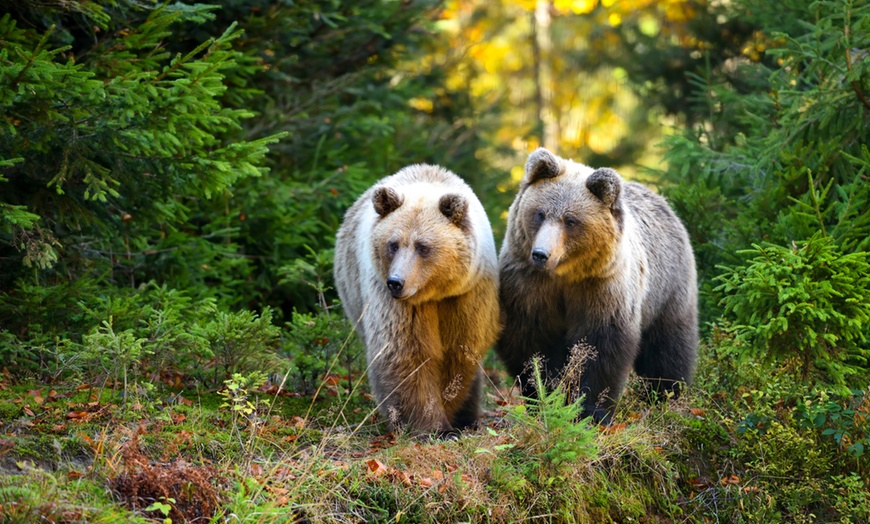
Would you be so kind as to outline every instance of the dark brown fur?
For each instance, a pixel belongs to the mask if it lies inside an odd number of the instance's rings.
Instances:
[[[500,298],[505,328],[495,349],[513,375],[520,377],[525,395],[534,394],[526,369],[531,356],[543,356],[546,375],[557,378],[566,364],[571,348],[585,340],[598,354],[585,365],[580,381],[580,392],[585,395],[585,414],[600,420],[608,419],[632,368],[657,391],[679,393],[679,384],[692,380],[698,343],[696,278],[694,258],[685,228],[660,196],[635,183],[625,183],[613,169],[594,169],[556,156],[543,148],[531,153],[517,197],[510,208],[506,238],[500,254]]]

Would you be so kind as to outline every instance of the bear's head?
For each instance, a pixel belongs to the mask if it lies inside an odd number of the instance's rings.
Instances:
[[[518,196],[511,210],[509,221],[514,229],[511,240],[511,248],[515,257],[526,260],[533,267],[557,276],[575,280],[606,276],[612,266],[621,237],[623,228],[622,179],[616,171],[607,168],[595,169],[557,156],[545,148],[538,148],[528,158]]]
[[[453,296],[460,293],[469,280],[470,267],[472,263],[472,224],[467,196],[457,193],[445,193],[435,186],[428,184],[414,184],[398,187],[378,186],[373,190],[372,201],[377,216],[372,235],[375,264],[385,287],[394,299],[417,303]]]

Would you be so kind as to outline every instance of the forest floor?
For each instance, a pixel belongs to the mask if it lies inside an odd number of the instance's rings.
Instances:
[[[691,389],[685,398],[652,407],[639,402],[636,381],[631,381],[611,427],[601,427],[565,419],[566,411],[547,405],[532,416],[512,391],[497,387],[501,373],[491,369],[481,426],[456,440],[429,439],[388,432],[363,387],[346,377],[330,377],[314,395],[299,395],[269,383],[251,391],[242,384],[219,389],[185,389],[179,376],[152,386],[123,387],[34,383],[6,375],[0,378],[0,522],[664,522],[752,521],[757,517],[783,516],[765,481],[739,461],[737,423],[709,410],[719,399]]]

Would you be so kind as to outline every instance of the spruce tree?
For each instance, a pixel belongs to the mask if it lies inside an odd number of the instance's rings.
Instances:
[[[747,327],[768,343],[782,342],[780,347],[768,348],[771,356],[806,355],[804,372],[823,367],[831,372],[822,378],[841,387],[867,377],[868,328],[865,308],[837,304],[840,299],[866,297],[868,282],[857,269],[865,267],[870,245],[870,154],[866,145],[870,140],[870,5],[864,2],[791,0],[774,5],[758,0],[742,0],[731,7],[760,29],[752,52],[762,50],[767,58],[755,61],[748,54],[718,68],[710,68],[692,77],[697,85],[707,87],[702,109],[709,115],[706,121],[670,138],[665,144],[668,167],[663,177],[672,182],[665,191],[686,223],[695,244],[704,295],[704,320],[715,320],[725,309],[726,319]],[[797,346],[785,332],[815,334]],[[792,290],[827,289],[823,295],[811,293],[799,300]],[[723,274],[725,284],[714,290],[716,275]],[[811,256],[816,246],[824,246],[824,256]],[[778,278],[777,274],[803,275],[797,280]],[[823,267],[799,269],[793,262]],[[740,77],[743,82],[723,82],[725,77]],[[770,285],[767,292],[751,283]]]

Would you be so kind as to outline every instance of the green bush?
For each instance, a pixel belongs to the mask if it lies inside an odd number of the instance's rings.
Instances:
[[[796,242],[790,247],[771,245],[754,245],[755,250],[740,251],[742,255],[752,256],[745,265],[732,268],[722,267],[726,272],[717,278],[723,283],[715,290],[722,293],[726,317],[733,318],[737,343],[743,343],[740,354],[747,358],[769,359],[795,369],[804,383],[813,378],[846,392],[850,378],[867,372],[867,358],[870,352],[864,345],[867,324],[870,319],[870,263],[866,252],[842,254],[831,238],[818,234],[806,241]]]

